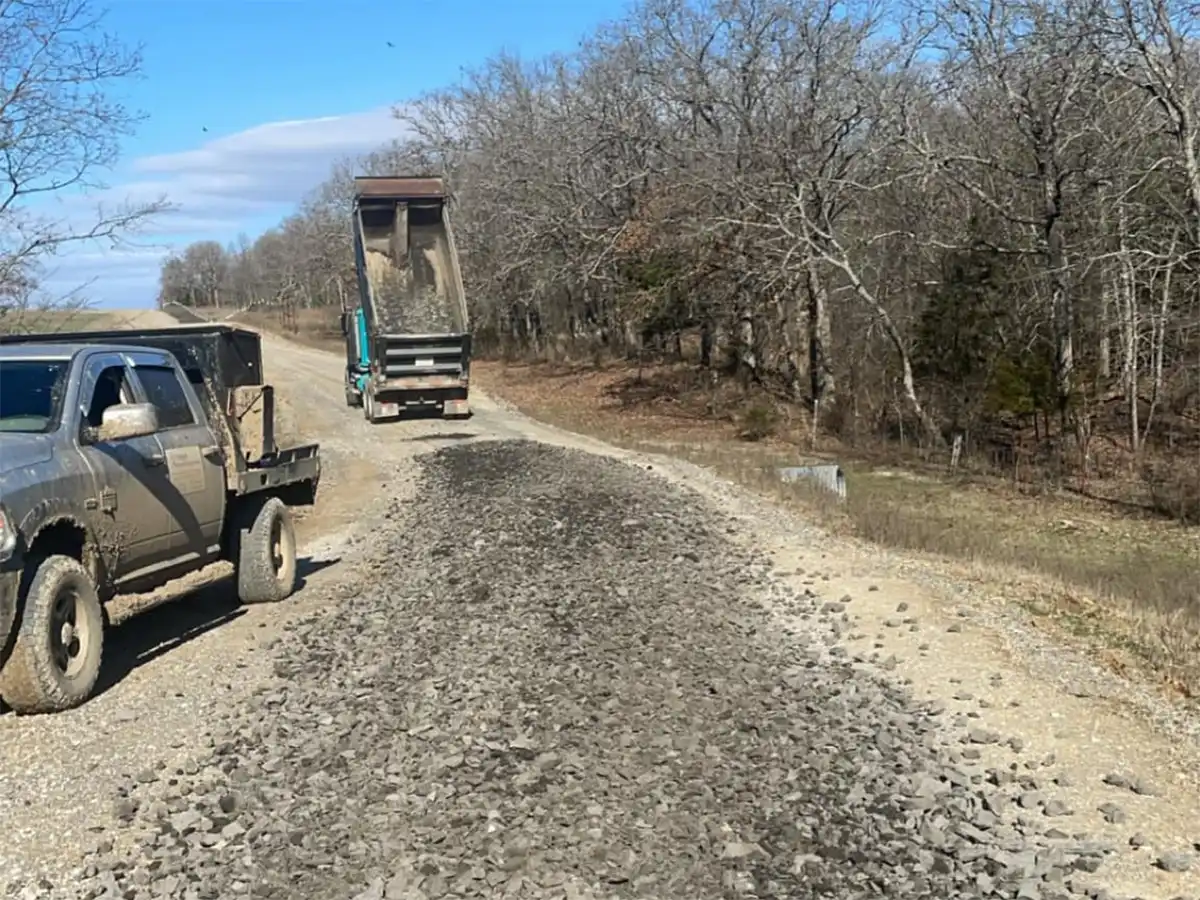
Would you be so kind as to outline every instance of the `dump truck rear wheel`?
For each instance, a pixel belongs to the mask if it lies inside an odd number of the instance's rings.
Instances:
[[[293,523],[288,507],[279,498],[271,497],[256,509],[249,507],[238,533],[236,560],[238,598],[245,604],[273,603],[284,600],[294,592],[297,579],[296,542]]]
[[[100,673],[103,647],[104,613],[95,585],[85,568],[76,560],[64,555],[52,555],[41,561],[30,580],[25,594],[20,626],[10,655],[0,675],[0,694],[11,709],[20,714],[50,713],[76,707],[91,697]]]

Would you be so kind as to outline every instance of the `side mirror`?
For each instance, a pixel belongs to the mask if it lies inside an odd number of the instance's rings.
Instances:
[[[156,406],[149,403],[136,403],[132,404],[118,404],[110,407],[104,411],[98,437],[102,441],[117,441],[150,435],[158,432],[158,419]]]

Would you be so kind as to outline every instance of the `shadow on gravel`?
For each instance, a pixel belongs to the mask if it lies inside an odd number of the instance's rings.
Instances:
[[[137,668],[158,658],[191,641],[244,615],[246,611],[237,598],[232,575],[228,575],[193,591],[182,593],[130,617],[107,630],[104,651],[104,663],[93,696],[99,696],[114,686]],[[311,576],[340,562],[340,557],[322,560],[303,557],[297,560],[297,591],[302,590]],[[0,715],[11,713],[10,708],[0,699]]]
[[[232,574],[191,592],[185,593],[130,617],[107,631],[103,667],[93,696],[101,695],[138,668],[209,632],[227,624],[247,613],[237,597]],[[311,576],[339,562],[340,558],[319,561],[304,557],[297,560],[298,576],[296,591],[302,590]]]
[[[429,434],[412,437],[407,439],[408,442],[429,441],[447,441],[468,440],[478,437],[476,433],[457,432],[444,434]]]
[[[303,557],[297,559],[297,566],[298,574],[296,591],[300,591],[306,586],[308,577],[341,562],[341,557],[322,560],[314,560],[309,557]]]
[[[438,421],[446,421],[440,408],[436,406],[424,408],[420,407],[404,409],[399,415],[393,418],[381,420],[379,424],[384,425],[395,422]],[[464,417],[448,421],[468,421],[476,416],[475,410],[469,410]]]
[[[103,666],[93,697],[98,697],[118,683],[136,669],[245,614],[234,589],[233,578],[229,576],[134,615],[107,630]]]

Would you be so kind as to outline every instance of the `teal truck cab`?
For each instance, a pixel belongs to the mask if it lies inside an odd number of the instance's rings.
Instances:
[[[347,351],[345,393],[347,406],[361,406],[369,423],[400,416],[406,409],[435,408],[448,418],[469,416],[468,392],[471,345],[463,283],[449,218],[443,180],[436,177],[359,177],[355,179],[353,231],[359,294],[345,303],[340,320]]]

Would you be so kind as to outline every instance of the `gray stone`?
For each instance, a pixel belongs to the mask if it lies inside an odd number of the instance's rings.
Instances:
[[[1193,857],[1189,853],[1175,851],[1171,851],[1162,854],[1156,861],[1156,866],[1164,871],[1174,873],[1184,873],[1190,871],[1194,863]]]
[[[1098,807],[1098,808],[1107,823],[1117,825],[1126,824],[1128,817],[1124,810],[1115,804],[1107,802]]]

